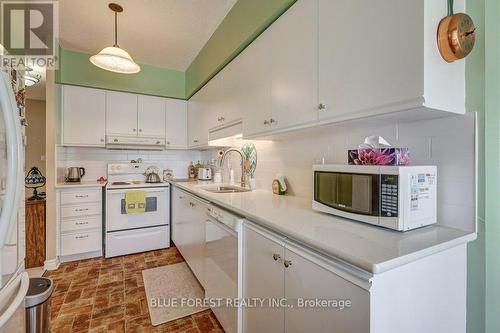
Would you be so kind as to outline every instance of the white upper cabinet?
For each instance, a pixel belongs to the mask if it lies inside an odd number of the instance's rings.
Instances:
[[[187,138],[187,102],[183,100],[171,99],[166,99],[166,144],[167,148],[172,149],[174,148],[179,149],[184,149],[188,147]]]
[[[272,130],[289,128],[316,122],[318,117],[318,39],[314,37],[318,35],[318,0],[300,0],[283,15],[265,33],[271,34],[271,50],[272,84],[271,88],[272,104]]]
[[[208,145],[208,130],[210,127],[207,114],[207,106],[206,90],[201,89],[189,100],[188,105],[188,145],[190,148],[195,147],[204,146]]]
[[[243,136],[249,136],[270,131],[271,107],[271,44],[272,42],[270,34],[263,33],[238,56],[238,65],[241,81],[241,97],[238,102],[243,118]]]
[[[449,64],[444,61],[439,54],[436,42],[436,30],[440,19],[446,15],[446,1],[427,0],[423,1],[405,0],[370,1],[365,0],[319,0],[319,103],[321,104],[319,116],[322,122],[333,122],[413,109],[417,112],[438,110],[456,113],[465,113],[464,79],[465,75],[464,60]],[[455,1],[456,11],[463,7],[463,1]]]
[[[165,136],[165,99],[160,97],[140,95],[138,97],[138,136],[153,137],[157,138]]]
[[[106,91],[106,135],[137,136],[138,126],[138,119],[137,115],[138,105],[138,96],[134,94],[111,91]]]
[[[105,91],[97,89],[87,88],[75,86],[62,86],[62,141],[63,145],[74,146],[88,146],[105,147],[105,126],[106,122],[105,115]]]

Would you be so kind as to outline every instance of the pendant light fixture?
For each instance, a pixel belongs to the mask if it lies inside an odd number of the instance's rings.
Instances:
[[[114,30],[115,34],[114,45],[103,49],[97,54],[90,57],[90,62],[96,66],[106,70],[118,73],[129,74],[139,73],[141,67],[136,63],[133,60],[129,53],[118,46],[117,39],[117,13],[122,12],[123,8],[119,5],[111,2],[108,7],[114,12],[115,18],[115,23]]]
[[[28,67],[26,67],[24,71],[25,71],[24,75],[23,76],[25,84],[25,86],[30,87],[40,82],[41,78],[41,74],[34,72],[32,68]]]

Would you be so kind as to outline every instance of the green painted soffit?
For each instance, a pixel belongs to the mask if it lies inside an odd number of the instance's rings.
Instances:
[[[186,97],[189,98],[234,58],[256,38],[270,25],[293,4],[297,1],[295,0],[238,0],[204,46],[186,71]]]
[[[99,68],[90,63],[89,59],[90,55],[83,53],[60,48],[59,53],[59,69],[56,74],[56,82],[62,84],[74,85],[99,88],[143,94],[183,99],[186,97],[185,92],[185,72],[174,70],[143,64],[141,64],[141,71],[136,74],[120,74],[107,71]]]

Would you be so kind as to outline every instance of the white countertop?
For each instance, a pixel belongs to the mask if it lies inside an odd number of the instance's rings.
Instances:
[[[75,188],[97,188],[106,186],[107,182],[87,181],[83,181],[81,182],[73,182],[57,183],[55,187],[57,188],[55,189]]]
[[[303,198],[291,196],[276,196],[271,191],[261,190],[255,190],[250,192],[228,193],[211,193],[202,189],[203,184],[196,182],[177,182],[173,181],[172,184],[242,216],[254,222],[284,235],[291,239],[304,244],[322,253],[335,257],[369,272],[376,274],[386,271],[455,246],[469,242],[477,238],[475,233],[438,225],[429,226],[406,232],[399,232],[349,220],[318,212],[312,210],[310,200]]]

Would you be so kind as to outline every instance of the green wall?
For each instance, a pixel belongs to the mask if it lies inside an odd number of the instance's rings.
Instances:
[[[261,33],[297,0],[238,0],[189,67],[186,72],[186,96],[189,98],[247,46]]]
[[[477,0],[475,1],[467,1],[467,13],[472,16],[477,27],[477,38],[476,45],[473,51],[466,59],[466,109],[470,112],[477,112],[478,142],[478,182],[477,186],[478,192],[477,222],[478,234],[477,240],[468,244],[468,283],[467,296],[468,300],[467,313],[467,332],[472,333],[485,333],[485,210],[485,165],[484,161],[485,151],[485,89],[485,7],[484,0]]]
[[[500,189],[500,84],[499,80],[500,74],[500,1],[496,0],[486,0],[486,90],[485,136],[486,194],[485,198],[486,210],[485,236],[486,244],[486,332],[491,333],[500,332]]]
[[[59,53],[59,69],[56,76],[56,83],[84,86],[123,91],[152,95],[185,99],[185,72],[162,68],[150,65],[141,64],[141,71],[136,74],[120,74],[107,71],[94,66],[89,60],[90,55],[83,53],[60,48]]]

